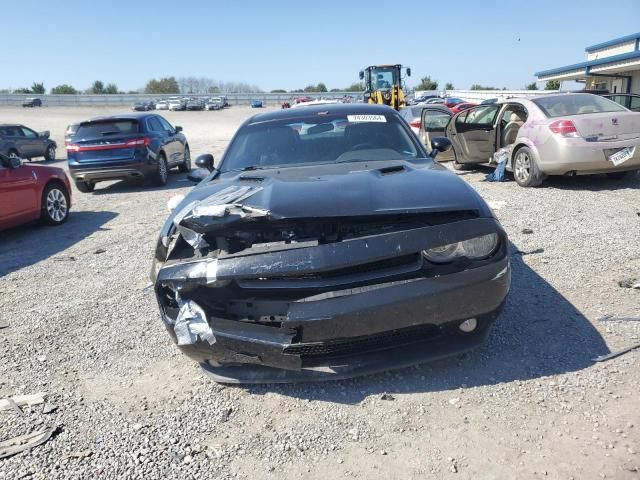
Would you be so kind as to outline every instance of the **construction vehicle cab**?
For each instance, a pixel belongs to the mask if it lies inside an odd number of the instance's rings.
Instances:
[[[394,65],[383,65],[369,66],[359,73],[360,80],[364,80],[365,86],[364,100],[368,103],[375,104],[384,104],[398,110],[406,105],[404,94],[402,87],[402,65],[398,64]],[[411,76],[411,68],[406,68],[406,75]]]

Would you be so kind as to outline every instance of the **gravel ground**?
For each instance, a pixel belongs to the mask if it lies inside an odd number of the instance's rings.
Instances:
[[[595,356],[640,342],[640,322],[598,322],[602,314],[639,315],[640,290],[619,286],[640,277],[640,175],[624,181],[585,177],[552,179],[541,189],[522,189],[512,181],[498,184],[483,182],[485,170],[461,175],[489,201],[513,241],[513,284],[506,308],[494,327],[488,343],[473,353],[413,368],[346,381],[317,384],[234,387],[216,385],[174,347],[161,324],[152,292],[145,289],[156,235],[167,213],[166,202],[174,194],[187,192],[192,184],[175,172],[166,188],[154,189],[123,182],[101,183],[93,194],[74,193],[70,222],[59,228],[28,226],[0,233],[0,321],[10,325],[0,330],[0,397],[47,391],[47,404],[24,408],[24,415],[0,411],[0,441],[46,426],[58,426],[57,434],[45,444],[0,462],[0,479],[116,478],[147,479],[173,478],[320,479],[344,477],[422,479],[472,478],[637,479],[640,475],[640,375],[638,350],[604,363],[593,363]],[[242,106],[219,112],[163,112],[173,124],[183,125],[194,155],[207,151],[219,156],[232,133],[252,111]],[[119,111],[107,108],[45,108],[38,110],[2,108],[0,121],[18,121],[38,130],[49,129],[61,146],[65,126],[75,120]]]

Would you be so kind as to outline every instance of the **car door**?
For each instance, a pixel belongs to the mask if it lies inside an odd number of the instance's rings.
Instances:
[[[35,168],[22,164],[16,168],[11,168],[9,161],[6,157],[0,158],[0,199],[0,221],[3,226],[9,224],[16,224],[22,221],[28,221],[35,218],[39,215],[40,203],[38,196],[38,191],[37,174],[34,172]]]
[[[26,127],[20,125],[19,129],[22,136],[22,140],[24,147],[21,148],[22,155],[28,158],[44,156],[44,145],[43,138],[39,137],[37,132]]]
[[[457,163],[484,163],[489,162],[495,152],[496,118],[501,105],[491,104],[473,107],[455,115],[447,128],[447,136],[451,139],[456,155]]]
[[[178,165],[183,160],[184,150],[183,146],[177,136],[177,132],[162,116],[157,116],[166,134],[168,163],[172,166]]]
[[[429,152],[431,149],[431,142],[435,137],[442,136],[446,136],[447,127],[452,117],[452,113],[441,108],[431,107],[425,107],[422,111],[419,136]],[[454,155],[452,149],[446,152],[438,153],[437,160],[442,162],[454,160]]]

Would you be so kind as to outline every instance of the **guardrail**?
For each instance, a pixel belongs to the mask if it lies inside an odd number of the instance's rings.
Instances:
[[[262,100],[265,105],[280,105],[285,101],[297,97],[306,96],[316,99],[341,99],[346,96],[351,96],[354,101],[360,101],[363,97],[363,92],[327,92],[324,93],[225,93],[205,95],[171,94],[164,95],[144,94],[123,94],[101,95],[80,94],[72,95],[57,95],[47,94],[43,95],[25,94],[0,94],[0,105],[19,106],[28,98],[38,98],[42,100],[43,106],[99,106],[122,105],[132,105],[137,102],[164,100],[176,96],[194,98],[214,97],[224,95],[230,105],[249,105],[252,100]]]

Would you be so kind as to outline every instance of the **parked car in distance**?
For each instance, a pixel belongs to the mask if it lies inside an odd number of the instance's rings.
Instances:
[[[70,183],[63,169],[51,166],[28,164],[23,164],[19,157],[10,157],[0,154],[0,231],[22,224],[37,220],[49,225],[60,225],[67,221],[71,204],[71,190]]]
[[[473,107],[455,115],[446,128],[446,136],[451,139],[455,157],[453,166],[457,169],[464,169],[476,164],[492,164],[493,156],[497,149],[508,147],[511,153],[506,168],[513,172],[516,183],[527,188],[540,185],[548,175],[577,175],[606,173],[611,178],[624,177],[640,169],[640,115],[604,97],[582,93],[559,93],[531,98],[513,98],[493,104]]]
[[[206,105],[206,109],[209,110],[219,110],[224,108],[224,102],[222,98],[218,97],[212,97],[207,101]]]
[[[150,110],[150,107],[148,103],[146,102],[137,102],[132,106],[132,110],[135,111],[146,111]]]
[[[173,111],[182,111],[186,110],[186,105],[180,100],[170,100],[168,104],[168,110]]]
[[[435,139],[427,152],[396,111],[382,105],[337,104],[275,111],[254,115],[239,128],[215,169],[212,154],[199,156],[190,178],[201,182],[175,206],[160,232],[151,274],[163,324],[182,352],[196,360],[218,381],[237,383],[279,382],[343,378],[406,366],[461,353],[482,344],[503,307],[510,285],[509,240],[488,206],[470,185],[433,160],[433,156],[449,147],[448,139]]]
[[[497,103],[500,100],[497,98],[488,98],[490,99],[486,99],[480,102],[480,105],[493,104]]]
[[[254,99],[250,101],[250,104],[251,108],[263,108],[263,104],[262,100],[261,100]]]
[[[472,107],[477,105],[478,104],[467,102],[461,102],[463,103],[458,103],[451,107],[450,108],[453,113],[457,113],[464,110]]]
[[[636,112],[640,112],[640,95],[634,94],[612,94],[608,95],[603,95],[604,97],[609,99],[619,104],[632,111]]]
[[[165,100],[161,100],[156,103],[156,110],[168,110],[169,108],[169,102]]]
[[[42,107],[42,102],[40,98],[37,98],[33,97],[31,98],[27,98],[23,101],[22,106],[25,107]]]
[[[64,138],[65,136],[65,142],[66,142],[74,135],[78,128],[79,124],[80,123],[73,123],[68,125],[65,131]]]
[[[49,131],[37,132],[21,124],[0,124],[0,154],[10,157],[17,157],[30,160],[34,158],[41,157],[48,161],[55,161],[57,145],[56,142],[51,139]]]
[[[441,98],[437,95],[422,95],[418,97],[415,97],[412,101],[411,99],[411,104],[415,105],[426,102],[428,100],[434,98]]]
[[[435,98],[431,98],[425,101],[424,103],[427,104],[444,104],[446,99],[437,97]]]
[[[187,110],[198,111],[200,111],[204,109],[204,103],[202,100],[198,99],[192,99],[187,102],[186,107]]]
[[[447,113],[450,118],[451,114],[450,111],[445,105],[433,104],[429,105],[425,104],[414,105],[403,108],[399,112],[400,116],[408,123],[412,131],[417,135],[419,135],[421,126],[421,119],[423,110],[429,106],[436,110],[440,110]],[[443,131],[441,136],[445,136]],[[427,145],[427,147],[431,144]]]
[[[154,185],[161,186],[167,184],[169,169],[176,167],[182,172],[188,172],[191,168],[190,152],[187,140],[180,126],[174,127],[161,116],[154,113],[135,114],[97,117],[80,123],[76,132],[66,143],[69,171],[79,191],[86,193],[93,191],[97,182],[137,177],[150,179]]]
[[[465,101],[459,98],[453,97],[445,97],[444,99],[444,103],[447,107],[451,108],[460,103],[465,103]]]

